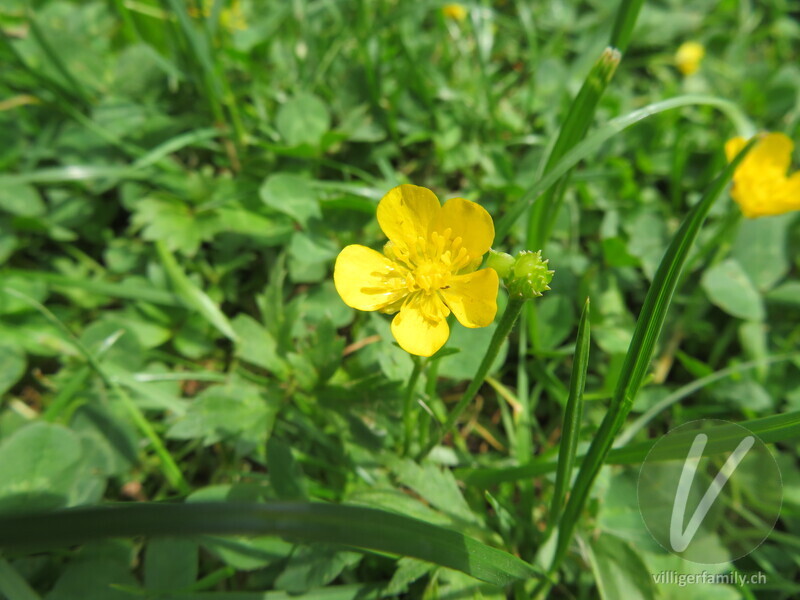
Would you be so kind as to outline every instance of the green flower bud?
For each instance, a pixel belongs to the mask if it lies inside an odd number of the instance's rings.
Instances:
[[[486,266],[495,270],[501,279],[506,279],[508,276],[514,264],[515,260],[513,256],[504,252],[500,252],[490,249],[486,262]]]
[[[528,299],[542,296],[544,291],[550,290],[549,284],[552,280],[554,270],[547,270],[548,260],[542,259],[541,251],[520,251],[516,257],[508,275],[504,279],[511,296],[523,299]]]

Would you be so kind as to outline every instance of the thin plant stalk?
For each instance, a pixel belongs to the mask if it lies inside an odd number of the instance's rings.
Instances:
[[[425,361],[417,357],[413,357],[414,367],[407,383],[404,396],[403,411],[403,436],[402,455],[407,456],[411,446],[413,434],[414,414],[414,401],[417,384],[424,367]]]
[[[439,433],[433,436],[419,454],[418,459],[424,458],[454,427],[462,413],[475,396],[485,380],[496,358],[503,343],[509,335],[525,303],[525,299],[510,298],[504,313],[495,331],[484,356],[473,378],[458,403],[449,414]]]

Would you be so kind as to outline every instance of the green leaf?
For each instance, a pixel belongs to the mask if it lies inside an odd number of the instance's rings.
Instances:
[[[322,281],[328,274],[331,263],[338,253],[338,249],[332,241],[326,238],[303,232],[295,232],[291,239],[288,250],[289,254],[288,266],[290,278],[296,283],[314,283]]]
[[[161,243],[171,251],[179,251],[188,256],[194,255],[202,242],[208,240],[213,232],[212,227],[211,216],[208,212],[195,214],[186,203],[174,198],[150,197],[136,200],[132,222],[134,226],[143,228],[141,235],[143,239]]]
[[[504,551],[491,547],[458,532],[397,514],[375,509],[344,505],[287,502],[262,504],[218,503],[163,504],[135,503],[0,518],[0,548],[77,544],[93,539],[147,535],[278,535],[309,543],[329,543],[349,546],[357,549],[413,557],[463,572],[488,583],[503,585],[539,576],[531,565]]]
[[[36,422],[18,430],[0,444],[0,512],[61,508],[68,504],[70,494],[76,482],[76,478],[83,456],[83,452],[80,440],[74,433],[62,426],[40,422]]]
[[[497,328],[497,322],[486,327],[475,329],[466,328],[457,323],[452,326],[450,338],[447,343],[447,348],[461,350],[457,353],[445,356],[440,359],[438,372],[440,376],[458,380],[467,380],[472,378],[483,358],[482,349],[486,348],[491,340]],[[488,372],[490,374],[498,370],[504,363],[508,350],[508,341],[504,340],[494,361]]]
[[[315,146],[319,144],[322,137],[330,127],[330,116],[326,104],[312,94],[299,94],[285,103],[279,108],[276,119],[276,126],[287,145],[292,146],[308,145]]]
[[[122,586],[135,590],[140,588],[139,581],[130,573],[129,566],[112,558],[96,557],[89,560],[77,561],[69,563],[50,592],[48,598],[62,600],[131,600],[131,593],[118,588]]]
[[[288,173],[278,173],[269,176],[260,187],[259,194],[262,201],[271,208],[291,217],[305,227],[311,219],[321,219],[321,212],[317,195],[309,180],[304,176]]]
[[[283,572],[278,576],[275,582],[275,588],[296,594],[305,592],[312,588],[328,584],[339,576],[344,569],[352,567],[360,561],[363,556],[353,552],[337,551],[327,545],[317,544],[313,546],[300,546],[290,557]]]
[[[196,581],[198,573],[198,545],[194,540],[168,537],[159,537],[149,541],[146,548],[144,564],[144,584],[150,591],[179,590],[190,586]]]
[[[4,211],[17,216],[28,217],[33,217],[42,216],[46,211],[46,206],[36,190],[32,185],[8,183],[0,186],[0,211]]]
[[[41,600],[41,598],[30,586],[23,576],[11,565],[4,559],[0,557],[0,593],[9,600]]]
[[[576,317],[572,302],[566,295],[554,294],[550,294],[537,301],[538,343],[540,348],[546,350],[553,350],[566,339],[573,330]]]
[[[294,459],[290,447],[282,442],[274,438],[270,438],[267,447],[267,466],[269,470],[270,480],[278,498],[282,500],[305,500],[309,498],[306,489],[306,482],[301,469]]]
[[[26,354],[17,346],[4,343],[0,345],[0,396],[8,390],[24,375],[27,364]]]
[[[202,439],[205,446],[224,441],[235,446],[239,454],[244,455],[263,445],[272,429],[278,408],[278,402],[275,391],[270,390],[271,398],[256,386],[235,380],[228,384],[212,386],[204,390],[189,406],[185,415],[175,422],[169,430],[167,436],[174,439]]]
[[[105,477],[114,476],[122,476],[137,463],[139,438],[121,413],[121,407],[97,403],[80,405],[75,411],[69,423],[70,427],[82,439],[87,462],[94,472]]]
[[[759,293],[748,276],[736,260],[728,259],[704,272],[701,283],[711,302],[732,316],[753,321],[762,321],[766,315],[762,299]]]
[[[232,327],[239,340],[236,346],[236,355],[245,361],[268,370],[282,378],[286,377],[287,373],[286,363],[278,354],[276,342],[268,330],[263,327],[257,320],[243,313],[236,316],[232,323]]]
[[[177,296],[167,291],[156,287],[140,278],[129,278],[121,282],[112,283],[67,276],[56,273],[32,270],[27,271],[9,270],[5,272],[9,278],[18,281],[25,279],[34,281],[33,285],[45,292],[48,284],[58,289],[81,289],[97,295],[148,302],[170,306],[184,306]],[[27,295],[34,295],[27,291]],[[0,300],[4,297],[0,296]]]
[[[476,524],[478,520],[464,498],[451,471],[431,462],[425,462],[421,465],[409,459],[398,459],[389,461],[389,466],[397,476],[399,483],[409,488],[434,507],[452,518],[468,523]]]
[[[192,282],[180,267],[174,257],[163,242],[159,241],[156,244],[156,249],[163,265],[171,280],[177,294],[187,305],[197,310],[210,323],[228,338],[236,343],[237,337],[230,323],[225,315],[209,296]]]
[[[635,218],[625,222],[625,228],[629,235],[628,252],[639,259],[643,270],[648,279],[652,280],[664,253],[667,237],[667,230],[663,216],[653,211],[642,211]]]
[[[144,359],[138,338],[122,324],[112,319],[105,319],[93,323],[84,329],[79,339],[84,346],[102,363],[119,367],[126,371],[134,371],[142,368]]]
[[[768,300],[778,303],[800,306],[800,281],[788,281],[773,289],[767,296]]]
[[[590,541],[590,562],[602,600],[614,600],[622,598],[633,600],[647,600],[656,598],[656,589],[649,571],[646,567],[639,554],[630,545],[616,537],[603,532],[599,537]]]
[[[741,224],[736,238],[732,246],[732,256],[759,290],[767,291],[773,288],[789,270],[790,264],[787,255],[787,236],[789,228],[795,219],[795,215],[789,214],[757,219],[745,219]]]
[[[15,314],[27,312],[31,311],[31,305],[13,294],[13,291],[21,293],[39,302],[44,302],[48,295],[47,285],[41,281],[32,280],[16,272],[8,272],[0,273],[0,314]],[[5,292],[4,288],[12,291],[12,293]]]

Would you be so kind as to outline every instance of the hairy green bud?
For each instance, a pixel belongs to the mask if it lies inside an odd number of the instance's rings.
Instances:
[[[522,251],[517,254],[507,275],[503,278],[511,296],[521,299],[529,299],[542,296],[544,291],[550,290],[549,283],[553,280],[554,270],[548,270],[548,260],[542,259],[541,251]]]

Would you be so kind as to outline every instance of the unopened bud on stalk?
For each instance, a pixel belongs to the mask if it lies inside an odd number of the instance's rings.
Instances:
[[[490,250],[486,266],[494,269],[505,284],[511,296],[520,299],[529,299],[542,296],[544,291],[550,290],[549,284],[555,271],[547,269],[548,260],[542,259],[541,251],[521,251],[514,257],[506,253]]]

